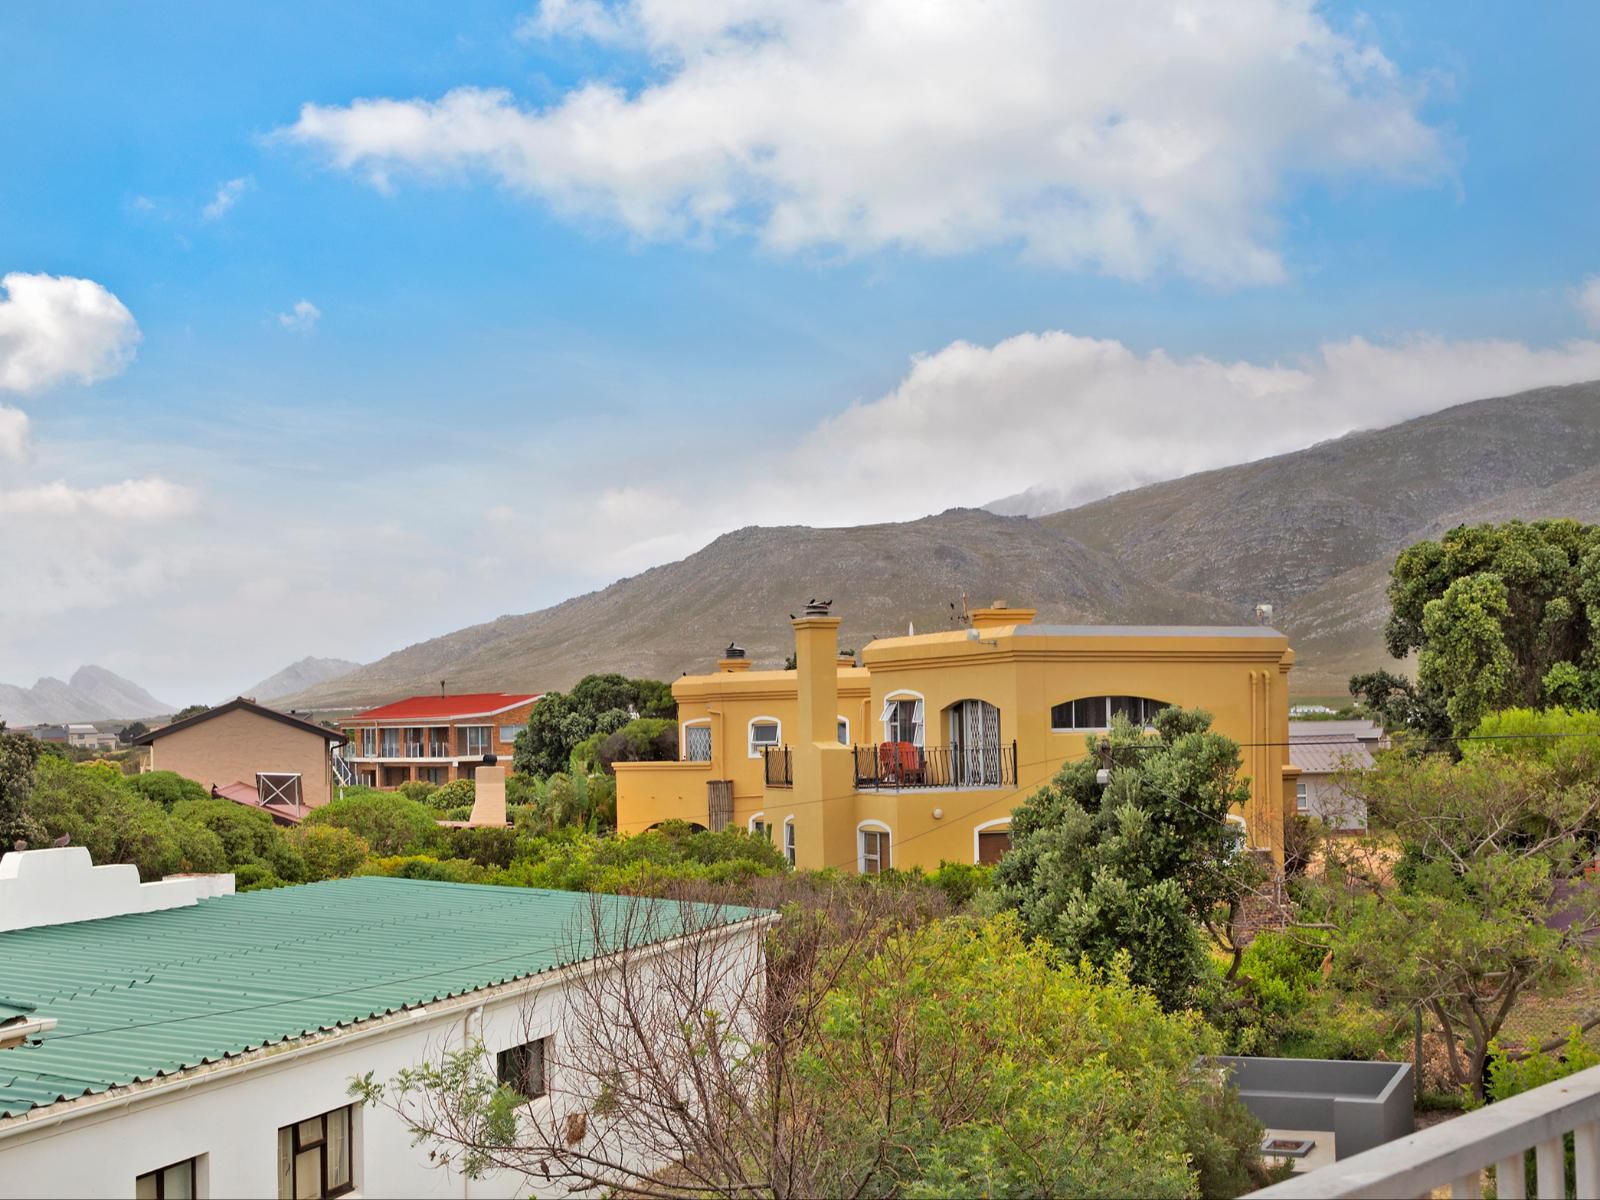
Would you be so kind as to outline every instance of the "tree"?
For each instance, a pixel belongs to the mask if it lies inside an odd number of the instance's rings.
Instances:
[[[45,829],[27,813],[27,804],[35,785],[36,768],[41,756],[42,744],[31,735],[7,732],[4,720],[0,722],[0,853],[10,850],[16,842],[35,843],[45,840]]]
[[[444,833],[437,824],[432,809],[395,793],[359,790],[311,811],[305,818],[302,827],[329,825],[348,830],[365,840],[374,855],[385,856],[426,852],[444,842]]]
[[[171,771],[150,771],[128,777],[128,786],[134,792],[160,805],[169,812],[180,802],[186,800],[206,800],[210,798],[210,792],[199,783]]]
[[[527,727],[517,735],[512,768],[519,773],[542,777],[568,769],[574,749],[597,733],[610,734],[637,717],[672,719],[677,711],[668,685],[659,681],[629,679],[619,674],[594,674],[579,681],[570,693],[548,692],[532,707]]]
[[[1330,863],[1348,880],[1345,890],[1335,890],[1332,923],[1340,932],[1331,952],[1355,989],[1386,996],[1399,1009],[1422,1007],[1432,1015],[1444,1041],[1453,1077],[1482,1098],[1488,1055],[1519,997],[1568,976],[1576,967],[1578,949],[1600,924],[1600,897],[1584,878],[1600,813],[1600,787],[1590,770],[1565,780],[1557,767],[1516,752],[1484,752],[1454,760],[1450,755],[1384,756],[1374,770],[1350,773],[1343,786],[1366,802],[1372,827],[1399,842],[1404,855],[1392,870],[1397,886],[1386,886],[1382,847],[1371,842],[1329,847]]]
[[[141,721],[135,721],[120,729],[118,736],[120,741],[125,745],[132,744],[137,738],[142,736],[149,731],[147,725]]]
[[[368,845],[362,838],[346,829],[333,826],[315,825],[299,827],[289,832],[288,840],[305,864],[304,878],[308,882],[345,877],[354,873],[365,861],[369,851]]]
[[[1176,1009],[1192,1003],[1208,972],[1202,927],[1234,958],[1228,976],[1235,974],[1242,948],[1232,932],[1242,904],[1260,877],[1260,866],[1242,850],[1242,830],[1226,818],[1249,799],[1248,785],[1239,779],[1238,746],[1211,730],[1208,712],[1169,708],[1155,715],[1155,735],[1147,735],[1118,716],[1109,735],[1110,783],[1096,781],[1102,763],[1093,737],[1088,758],[1066,764],[1053,780],[1012,813],[1012,848],[1001,860],[995,875],[1005,902],[1018,911],[1029,933],[1050,940],[1072,961],[1080,957],[1107,968],[1124,949],[1131,955],[1130,979],[1152,989],[1166,1007]]]
[[[483,1045],[470,1044],[383,1080],[358,1079],[352,1093],[397,1111],[417,1136],[468,1177],[499,1167],[521,1173],[532,1185],[653,1197],[692,1197],[1146,1195],[1236,1194],[1252,1183],[1261,1128],[1201,1060],[1216,1049],[1214,1036],[1193,1013],[1167,1014],[1122,976],[1068,963],[1026,936],[1014,915],[919,924],[891,888],[872,888],[855,895],[864,905],[842,920],[826,909],[793,909],[769,939],[765,962],[747,940],[726,938],[714,907],[596,900],[575,944],[602,938],[606,968],[576,976],[563,1024],[546,1049],[548,1097],[533,1104],[499,1083]],[[655,955],[650,947],[670,934],[679,936],[672,953]]]
[[[1393,566],[1388,590],[1391,612],[1385,631],[1389,651],[1398,658],[1418,652],[1418,690],[1441,698],[1455,734],[1465,733],[1489,711],[1501,707],[1547,703],[1600,707],[1600,528],[1565,519],[1458,527],[1438,541],[1422,541],[1401,552]]]
[[[654,761],[675,761],[678,757],[678,729],[676,721],[643,718],[631,722],[608,734],[598,744],[595,751],[596,766],[607,775],[614,774],[614,763],[619,762]]]
[[[171,721],[173,723],[210,711],[210,705],[196,703],[186,706],[172,716]]]
[[[1443,696],[1435,689],[1421,691],[1409,678],[1381,669],[1355,674],[1349,679],[1349,690],[1364,712],[1390,732],[1411,731],[1435,742],[1450,735],[1451,727]]]

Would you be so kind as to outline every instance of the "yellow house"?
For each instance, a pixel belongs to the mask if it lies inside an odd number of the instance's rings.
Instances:
[[[679,706],[681,762],[616,764],[620,831],[638,832],[671,818],[719,829],[734,823],[778,839],[795,866],[875,870],[994,860],[1009,846],[1010,812],[1068,761],[1088,753],[1088,740],[1120,712],[1141,723],[1166,704],[1207,709],[1217,730],[1240,743],[1251,799],[1237,818],[1251,846],[1282,862],[1284,817],[1293,810],[1297,769],[1289,764],[1287,684],[1294,657],[1283,634],[1264,627],[1061,626],[1032,623],[1035,611],[998,605],[973,613],[970,628],[876,640],[862,650],[860,667],[837,653],[838,618],[819,605],[794,620],[797,669],[755,672],[742,657],[723,658],[715,674],[681,677],[672,687]]]

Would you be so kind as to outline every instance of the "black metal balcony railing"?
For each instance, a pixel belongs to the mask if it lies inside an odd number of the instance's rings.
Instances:
[[[908,742],[888,742],[875,745],[854,747],[855,785],[858,790],[925,788],[974,788],[1015,786],[1017,778],[1017,745],[1014,740],[1010,745],[954,746],[920,747]]]
[[[764,772],[765,782],[768,787],[789,788],[793,786],[792,767],[792,756],[789,746],[763,747]]]

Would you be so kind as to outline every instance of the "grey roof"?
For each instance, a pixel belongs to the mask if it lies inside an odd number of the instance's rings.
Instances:
[[[1274,628],[1257,625],[1236,626],[1130,625],[1059,625],[1032,624],[1018,626],[1015,631],[1016,636],[1066,637],[1175,637],[1282,638],[1287,636]]]
[[[1292,742],[1348,742],[1355,740],[1374,742],[1384,738],[1384,731],[1377,723],[1367,720],[1327,720],[1299,721],[1291,719],[1289,723],[1289,735]]]
[[[1289,750],[1290,763],[1306,774],[1329,774],[1348,769],[1367,769],[1376,764],[1368,743],[1354,740],[1339,742],[1308,742],[1291,739]]]

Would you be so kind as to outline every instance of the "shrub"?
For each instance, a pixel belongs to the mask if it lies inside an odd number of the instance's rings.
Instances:
[[[178,820],[200,825],[212,831],[221,841],[228,863],[235,865],[273,860],[284,836],[267,812],[224,799],[205,796],[200,798],[180,801],[173,810],[173,816]]]
[[[449,830],[447,839],[450,857],[469,860],[483,867],[506,867],[511,863],[518,847],[518,832],[513,828],[487,827],[470,827]]]
[[[465,807],[469,812],[475,800],[475,783],[469,779],[457,779],[449,782],[437,788],[427,798],[427,802],[430,807],[441,812]]]
[[[265,865],[254,863],[248,863],[238,866],[234,870],[236,892],[244,892],[287,886],[287,882],[277,876]]]
[[[134,793],[159,804],[170,813],[181,800],[204,800],[210,797],[209,790],[197,782],[171,771],[153,771],[127,777],[128,786]]]
[[[490,882],[490,874],[486,869],[462,860],[442,860],[426,855],[406,855],[370,859],[355,873],[364,876],[380,876],[475,884]]]
[[[330,825],[311,825],[298,828],[289,832],[288,839],[305,864],[303,879],[309,882],[345,877],[354,873],[367,858],[369,851],[367,842],[348,829]]]
[[[613,764],[620,761],[675,761],[678,756],[678,735],[676,721],[642,718],[630,722],[615,731],[601,736],[594,750],[595,765],[606,774],[614,774]]]
[[[413,801],[426,804],[433,793],[440,789],[440,785],[421,780],[409,780],[400,784],[397,789],[400,794]]]
[[[329,825],[349,830],[365,840],[375,855],[386,856],[424,853],[442,843],[443,834],[431,809],[395,793],[368,791],[347,795],[311,812],[304,821],[303,826]]]

